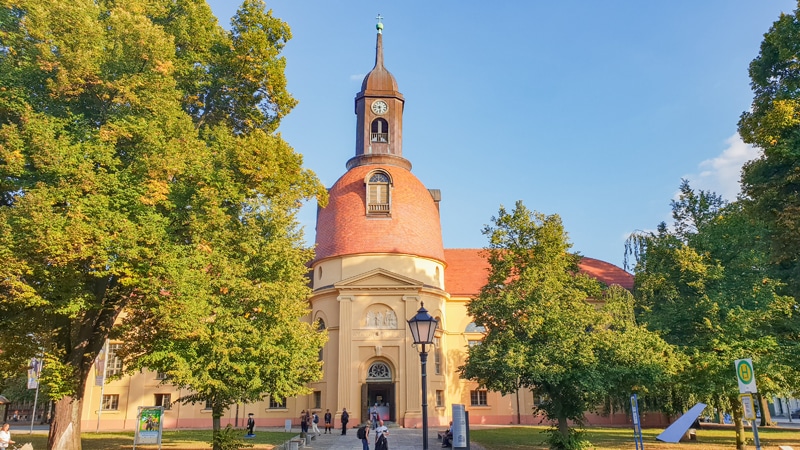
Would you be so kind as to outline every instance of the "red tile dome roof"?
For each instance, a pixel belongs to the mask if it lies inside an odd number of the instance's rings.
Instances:
[[[329,190],[329,205],[318,210],[316,230],[316,261],[331,257],[363,253],[394,253],[418,255],[444,261],[444,253],[438,207],[430,192],[409,170],[399,166],[370,164],[354,167],[344,174]],[[391,216],[366,216],[366,191],[365,178],[375,170],[385,171],[391,178]]]

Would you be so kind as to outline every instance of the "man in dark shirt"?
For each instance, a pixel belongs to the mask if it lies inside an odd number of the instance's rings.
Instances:
[[[349,420],[349,415],[346,410],[346,408],[343,408],[343,411],[340,419],[342,424],[342,435],[346,435],[347,428],[347,424]]]

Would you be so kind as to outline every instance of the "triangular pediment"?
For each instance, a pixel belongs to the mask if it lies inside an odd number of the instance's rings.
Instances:
[[[378,268],[343,280],[334,284],[334,287],[338,289],[419,289],[423,287],[423,283],[419,281],[384,269]]]

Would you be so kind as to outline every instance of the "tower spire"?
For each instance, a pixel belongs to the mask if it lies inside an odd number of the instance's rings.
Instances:
[[[383,59],[382,36],[383,25],[382,21],[383,17],[379,14],[376,18],[378,21],[376,25],[377,34],[376,49],[376,54],[375,67],[383,67]]]

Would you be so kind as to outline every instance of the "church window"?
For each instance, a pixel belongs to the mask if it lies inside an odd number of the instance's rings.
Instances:
[[[171,398],[171,394],[154,394],[154,401],[156,406],[162,406],[166,410],[170,410],[172,405]]]
[[[269,401],[269,408],[272,409],[285,409],[286,407],[286,397],[280,397],[272,396],[271,394]]]
[[[313,400],[314,408],[317,409],[321,409],[321,391],[314,391],[313,396]]]
[[[382,362],[374,362],[369,368],[367,375],[367,380],[374,381],[391,381],[391,371],[387,364]]]
[[[385,215],[390,213],[390,180],[387,174],[383,172],[373,172],[369,178],[367,184],[367,214],[381,214]]]
[[[107,410],[114,411],[119,409],[119,394],[111,394],[109,395],[103,395],[102,400],[102,404],[101,409],[105,411]]]
[[[485,327],[481,326],[477,326],[474,322],[470,322],[465,329],[466,334],[467,333],[485,333],[486,331]]]
[[[320,318],[318,321],[317,327],[317,331],[322,332],[326,329],[326,326],[323,320]],[[323,348],[320,348],[318,356],[318,361],[322,361],[323,359]]]
[[[389,127],[388,123],[385,119],[379,118],[373,121],[371,125],[371,142],[380,143],[388,143],[389,131]]]
[[[486,390],[471,390],[470,394],[471,406],[488,406],[488,396]]]

